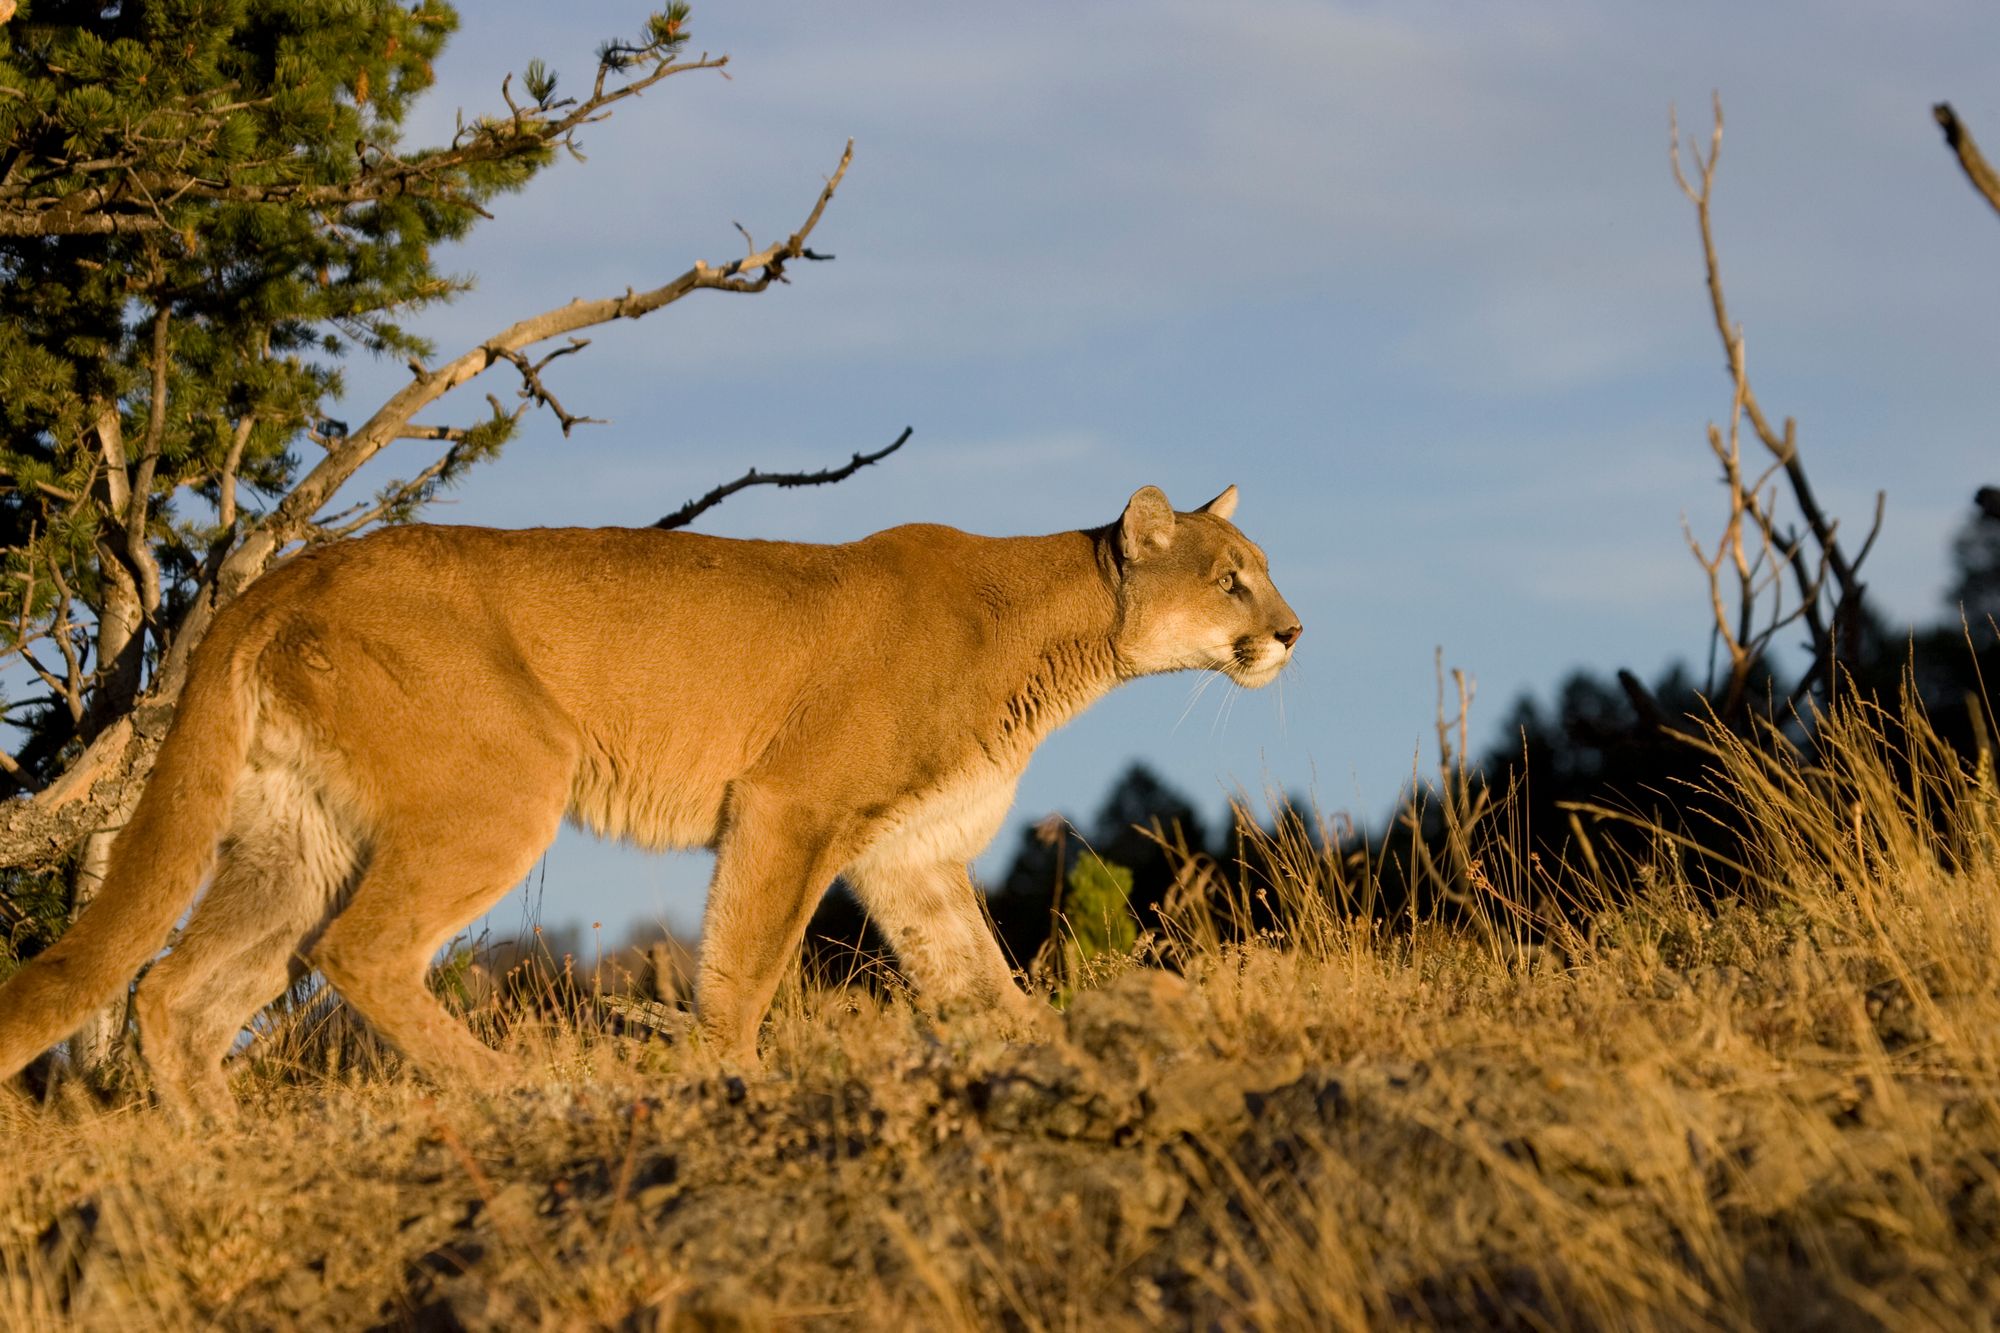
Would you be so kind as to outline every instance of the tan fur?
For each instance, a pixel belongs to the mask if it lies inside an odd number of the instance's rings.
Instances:
[[[425,990],[434,951],[526,874],[563,819],[652,847],[712,846],[719,854],[705,922],[697,1001],[703,1032],[727,1057],[754,1060],[757,1027],[819,895],[844,874],[918,983],[937,1003],[1026,1005],[984,920],[965,866],[997,833],[1034,745],[1119,681],[1150,672],[1203,667],[1261,686],[1286,663],[1299,628],[1254,546],[1228,522],[1236,491],[1183,515],[1147,486],[1106,529],[999,540],[916,524],[839,546],[729,540],[682,532],[404,527],[311,552],[271,572],[218,619],[196,657],[177,720],[97,899],[66,937],[0,990],[0,1081],[59,1039],[153,955],[221,851],[213,884],[175,946],[139,986],[140,1040],[164,1098],[218,1112],[228,1105],[220,1064],[245,1022],[311,961],[355,1009],[420,1065],[440,1077],[476,1073],[493,1059]]]

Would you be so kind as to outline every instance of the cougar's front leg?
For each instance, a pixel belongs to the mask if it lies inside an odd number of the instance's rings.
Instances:
[[[730,1063],[755,1064],[758,1029],[786,967],[796,955],[812,912],[839,869],[833,832],[823,815],[805,803],[739,783],[731,788],[704,920],[696,987],[697,1017],[705,1039]]]
[[[1036,1008],[1019,986],[993,932],[964,863],[884,863],[867,858],[845,871],[865,910],[895,950],[899,961],[927,1004],[946,1009],[1002,1009],[1013,1017],[1027,1017]]]

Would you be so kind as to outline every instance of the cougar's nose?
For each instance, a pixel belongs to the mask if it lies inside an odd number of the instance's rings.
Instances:
[[[1285,648],[1290,649],[1302,634],[1302,626],[1296,622],[1291,625],[1274,632],[1274,636]]]

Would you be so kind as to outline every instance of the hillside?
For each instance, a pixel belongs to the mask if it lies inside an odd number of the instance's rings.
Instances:
[[[1988,1325],[2000,1301],[2000,877],[2000,798],[1989,763],[1970,769],[1916,733],[1890,746],[1878,716],[1830,725],[1821,762],[1718,741],[1718,783],[1760,833],[1745,896],[1715,904],[1679,875],[1667,840],[1651,864],[1575,869],[1510,857],[1505,841],[1476,829],[1471,873],[1493,901],[1462,924],[1361,921],[1306,842],[1268,849],[1284,873],[1269,883],[1193,865],[1174,911],[1125,958],[1099,959],[1038,1041],[1005,1043],[973,1021],[927,1020],[882,984],[795,986],[778,1006],[760,1075],[733,1079],[629,1005],[618,1019],[589,1004],[478,1017],[517,1056],[518,1082],[493,1095],[425,1088],[308,1008],[243,1058],[240,1124],[188,1132],[140,1105],[103,1105],[72,1091],[45,1108],[2,1111],[10,1170],[0,1184],[0,1322],[9,1327],[1208,1327],[1833,1328]],[[1282,928],[1245,937],[1235,928],[1260,891]]]

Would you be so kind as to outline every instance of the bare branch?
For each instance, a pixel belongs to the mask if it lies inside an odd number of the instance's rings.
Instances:
[[[1713,126],[1708,156],[1704,159],[1696,142],[1690,137],[1686,150],[1702,181],[1699,191],[1690,184],[1682,165],[1682,148],[1676,110],[1670,105],[1670,161],[1675,179],[1680,189],[1697,208],[1705,213],[1711,192],[1722,139],[1723,123],[1722,107],[1718,93],[1712,93]]]
[[[114,514],[122,515],[127,509],[130,492],[128,465],[122,438],[122,424],[116,403],[112,401],[99,401],[91,428],[98,439],[100,453],[105,469],[105,477],[109,507]]]
[[[0,749],[0,769],[13,781],[17,788],[33,793],[41,791],[43,786],[34,777],[21,767],[13,756]],[[4,895],[0,895],[0,903],[5,901]]]
[[[466,433],[464,428],[446,426],[418,424],[413,423],[403,429],[397,438],[409,440],[424,440],[454,442],[462,440]]]
[[[1949,103],[1941,102],[1933,106],[1933,116],[1942,129],[1947,144],[1953,151],[1966,175],[1975,189],[1996,211],[2000,211],[2000,176],[1987,161]]]
[[[306,541],[315,544],[347,537],[388,516],[392,511],[405,510],[426,500],[439,481],[467,460],[466,444],[475,438],[473,428],[411,425],[399,438],[443,440],[451,447],[411,479],[394,483],[370,501],[361,501],[336,512],[315,518],[305,534]],[[510,411],[492,394],[486,395],[492,414],[487,424],[510,425],[522,418],[534,401],[524,389],[521,402]]]
[[[1881,531],[1886,511],[1886,491],[1878,490],[1875,499],[1875,504],[1870,529],[1852,562],[1854,567],[1859,567],[1871,552]]]
[[[1878,531],[1884,501],[1878,496],[1877,525],[1857,556],[1851,559],[1838,541],[1837,523],[1829,519],[1819,504],[1799,452],[1795,420],[1787,418],[1778,430],[1765,414],[1741,364],[1741,331],[1731,320],[1724,294],[1712,223],[1711,204],[1723,130],[1722,107],[1718,96],[1713,103],[1714,123],[1706,155],[1692,141],[1683,149],[1676,117],[1670,112],[1670,159],[1676,183],[1695,208],[1714,323],[1727,353],[1737,408],[1783,475],[1813,542],[1822,554],[1823,573],[1831,573],[1835,592],[1833,614],[1823,621],[1815,609],[1805,617],[1815,636],[1816,668],[1830,694],[1839,666],[1855,652],[1865,586],[1857,575]],[[1824,587],[1824,577],[1806,582],[1803,557],[1795,553],[1785,556],[1799,578],[1799,594],[1817,601]],[[1778,541],[1768,505],[1757,505],[1752,511],[1769,552],[1789,543]],[[1694,169],[1693,180],[1682,162],[1684,150]]]
[[[589,339],[572,338],[568,346],[556,350],[534,362],[520,352],[501,348],[493,349],[495,355],[514,365],[524,379],[520,394],[523,399],[544,405],[557,417],[563,434],[567,438],[575,424],[604,424],[601,419],[575,415],[567,412],[541,379],[540,373],[547,365],[561,357],[579,352],[589,345]]]
[[[226,530],[234,526],[237,516],[237,475],[245,448],[255,425],[256,416],[246,412],[235,424],[230,446],[225,458],[218,485],[218,526]]]
[[[32,798],[0,802],[0,864],[26,869],[47,868],[62,864],[82,837],[116,823],[135,800],[149,772],[171,716],[171,709],[142,707],[112,722],[62,774]]]
[[[88,685],[76,639],[79,629],[71,623],[70,609],[75,599],[58,559],[50,558],[50,572],[57,591],[56,611],[50,632],[65,660],[65,678],[61,693],[73,723],[81,723],[86,713],[85,691]]]
[[[60,695],[64,689],[62,681],[45,668],[26,644],[19,644],[14,651],[31,669],[38,678],[54,692]]]
[[[157,309],[152,323],[151,350],[151,398],[146,431],[139,458],[131,473],[130,493],[124,515],[125,557],[138,585],[141,610],[148,620],[159,610],[161,599],[160,572],[147,532],[152,483],[162,449],[167,405],[167,385],[170,356],[169,332],[171,312],[163,302]]]
[[[880,461],[898,450],[912,436],[913,428],[907,426],[889,446],[872,453],[855,453],[847,464],[813,473],[762,473],[753,468],[735,480],[718,486],[700,498],[692,501],[651,525],[660,529],[676,529],[684,526],[731,495],[752,486],[769,485],[785,488],[834,483],[854,474],[861,468]]]
[[[761,291],[788,260],[806,256],[806,243],[853,160],[851,139],[803,225],[783,242],[718,269],[701,261],[658,289],[594,301],[576,301],[519,322],[396,392],[364,425],[332,443],[327,454],[296,486],[231,556],[231,567],[248,582],[285,543],[305,535],[313,526],[313,516],[356,471],[390,442],[402,437],[417,412],[521,349],[612,320],[641,318],[700,290]],[[741,276],[754,268],[763,274],[754,279]]]
[[[78,629],[69,618],[73,595],[56,558],[46,557],[57,592],[48,625],[33,624],[41,556],[34,552],[36,525],[31,524],[25,566],[13,575],[22,581],[19,607],[13,627],[13,641],[0,656],[0,660],[17,655],[51,692],[49,702],[63,702],[72,725],[82,721],[85,709],[85,691],[88,686],[75,637]],[[31,647],[45,638],[55,642],[65,661],[65,675],[59,678],[38,659]]]
[[[395,491],[372,504],[358,505],[315,526],[310,538],[315,542],[337,540],[354,534],[380,519],[395,506],[417,496],[459,459],[455,450],[448,450],[409,481],[398,486]]]

